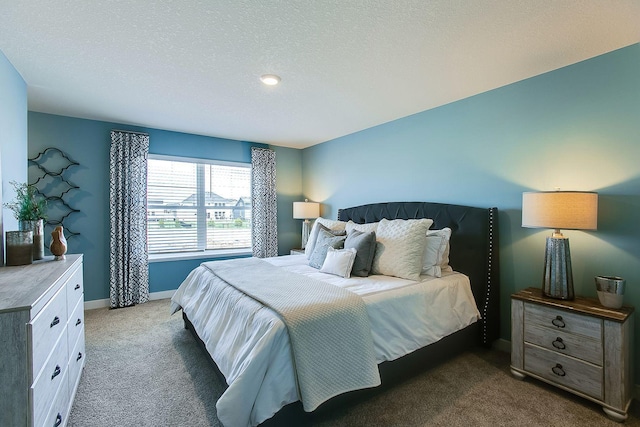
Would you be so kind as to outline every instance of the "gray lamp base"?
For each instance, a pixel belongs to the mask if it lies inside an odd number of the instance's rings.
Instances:
[[[301,249],[305,249],[310,233],[310,221],[306,218],[303,222],[302,226],[302,230]]]
[[[565,300],[573,300],[575,296],[574,292],[571,263],[569,242],[568,238],[560,237],[547,237],[546,245],[543,284],[542,288],[544,295],[553,298]]]

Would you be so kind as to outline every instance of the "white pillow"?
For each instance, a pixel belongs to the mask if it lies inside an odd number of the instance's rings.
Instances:
[[[348,235],[354,230],[366,233],[371,232],[376,232],[379,222],[369,223],[363,224],[359,224],[349,220],[346,224],[346,230]]]
[[[350,277],[351,272],[355,258],[357,252],[355,248],[343,249],[335,249],[332,247],[328,247],[326,257],[320,271],[322,272],[340,276],[346,278]]]
[[[422,263],[427,241],[425,237],[427,231],[434,221],[430,219],[416,219],[404,220],[400,219],[392,220],[382,219],[376,231],[377,245],[372,268],[373,274],[380,274],[399,277],[411,280],[418,280],[422,269]]]
[[[451,229],[447,227],[440,230],[428,230],[426,234],[427,243],[423,260],[422,274],[429,275],[436,277],[441,277],[442,273],[442,267],[448,265],[449,243],[451,233]]]
[[[308,260],[310,258],[314,248],[318,233],[319,228],[318,223],[323,225],[331,230],[338,231],[344,231],[346,226],[346,222],[342,221],[337,221],[320,217],[315,220],[306,245],[305,248],[305,254]]]

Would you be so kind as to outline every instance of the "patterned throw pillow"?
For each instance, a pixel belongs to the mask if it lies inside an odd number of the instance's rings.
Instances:
[[[417,281],[422,270],[422,263],[426,245],[426,232],[433,223],[431,219],[390,220],[382,219],[376,232],[377,244],[372,270],[373,274],[382,274]]]
[[[315,221],[309,236],[307,243],[305,247],[305,254],[308,260],[310,258],[316,243],[318,233],[322,226],[326,229],[336,232],[345,232],[346,222],[342,221],[337,221],[319,217]]]
[[[316,240],[313,252],[309,260],[309,265],[317,269],[321,268],[325,260],[329,246],[335,249],[339,249],[343,247],[346,236],[336,236],[330,232],[322,229],[320,229]]]

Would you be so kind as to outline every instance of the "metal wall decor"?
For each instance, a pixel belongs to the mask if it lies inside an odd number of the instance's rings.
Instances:
[[[80,188],[71,182],[68,177],[70,168],[80,165],[58,148],[49,147],[32,158],[28,159],[30,164],[38,168],[39,177],[29,184],[35,186],[39,194],[47,200],[47,218],[45,225],[49,232],[45,232],[45,237],[50,235],[50,231],[59,225],[63,226],[67,238],[71,238],[81,233],[73,231],[73,227],[69,227],[69,216],[80,211],[74,208],[71,201],[74,192]],[[48,243],[44,246],[49,247]]]

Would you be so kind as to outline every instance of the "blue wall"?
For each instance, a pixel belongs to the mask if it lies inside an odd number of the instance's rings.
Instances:
[[[4,231],[18,230],[18,223],[11,210],[2,208],[2,202],[9,202],[14,199],[15,193],[10,183],[12,181],[23,182],[27,181],[27,86],[21,76],[0,50],[0,175],[1,179],[0,198],[0,266],[3,265],[3,247]]]
[[[108,298],[109,294],[109,162],[110,130],[117,129],[147,132],[150,136],[150,153],[214,159],[239,162],[250,162],[250,147],[265,145],[98,121],[73,118],[33,112],[29,112],[29,142],[28,146],[29,158],[35,157],[38,153],[51,146],[61,149],[81,165],[69,169],[68,179],[81,188],[69,203],[82,212],[70,215],[67,225],[82,234],[68,239],[69,253],[83,253],[85,264],[85,301]],[[300,170],[301,155],[299,150],[277,148],[276,152],[279,195],[278,211],[285,214],[279,227],[284,231],[279,237],[280,253],[287,253],[295,244],[291,230],[291,205],[290,200],[293,196],[297,200],[301,197]],[[151,293],[176,289],[191,270],[205,259],[158,262],[151,263],[149,269]],[[29,167],[30,181],[36,180],[38,172],[35,167]]]
[[[640,45],[636,44],[580,63],[485,93],[305,149],[303,153],[303,190],[306,195],[323,203],[325,217],[336,217],[337,208],[382,201],[431,201],[499,208],[501,264],[501,336],[510,340],[510,294],[525,287],[541,285],[545,239],[551,231],[521,228],[521,196],[523,191],[563,189],[570,190],[596,190],[599,194],[599,230],[591,232],[569,231],[563,233],[570,238],[576,293],[595,297],[594,276],[601,274],[622,276],[628,280],[624,303],[640,307],[640,230],[637,219],[640,213]],[[636,315],[635,324],[636,355],[640,355],[640,316]],[[636,369],[636,383],[640,383],[640,369]]]

